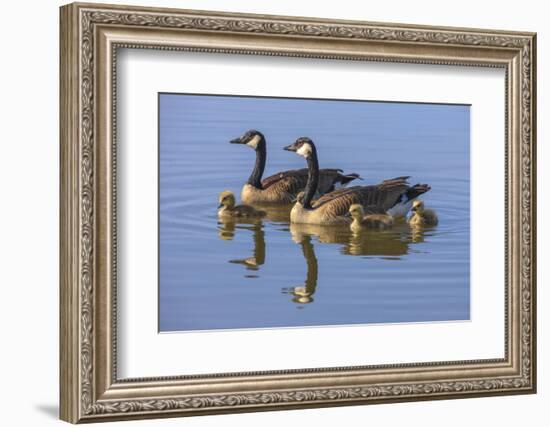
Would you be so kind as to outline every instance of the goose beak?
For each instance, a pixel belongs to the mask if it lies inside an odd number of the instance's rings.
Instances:
[[[294,145],[296,144],[293,144],[289,145],[283,148],[283,149],[287,151],[296,152],[297,150],[296,146]]]
[[[245,144],[245,142],[243,138],[242,137],[238,137],[240,138],[237,138],[230,140],[230,143],[233,144]]]

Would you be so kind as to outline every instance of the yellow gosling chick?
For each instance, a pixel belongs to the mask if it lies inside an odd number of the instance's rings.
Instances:
[[[219,196],[218,216],[226,218],[259,218],[265,216],[266,212],[258,210],[251,206],[245,205],[236,205],[235,198],[234,194],[229,190],[221,192]]]
[[[365,215],[363,206],[359,204],[352,204],[349,209],[349,212],[353,220],[350,227],[353,232],[357,233],[366,228],[385,229],[392,227],[394,223],[394,220],[392,216],[385,214],[371,214]]]
[[[413,213],[409,220],[409,224],[413,226],[434,226],[438,224],[438,218],[436,213],[431,209],[425,209],[423,200],[414,200],[413,204],[411,209]]]

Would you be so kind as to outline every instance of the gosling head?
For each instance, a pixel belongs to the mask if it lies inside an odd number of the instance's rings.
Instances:
[[[265,139],[263,134],[257,130],[251,129],[244,133],[241,137],[231,140],[230,143],[235,144],[242,144],[246,145],[255,150],[257,150],[261,147],[265,145]]]
[[[222,192],[221,192],[219,196],[219,204],[218,208],[223,208],[228,209],[226,208],[232,209],[235,205],[235,197],[234,195],[231,191],[227,190]]]
[[[291,151],[307,159],[316,151],[315,146],[313,142],[310,138],[306,137],[300,137],[292,144],[285,147],[284,146],[284,150]]]
[[[362,205],[358,204],[352,204],[349,209],[349,214],[350,214],[352,218],[362,219],[364,215],[364,210]]]
[[[424,203],[422,200],[416,199],[418,200],[414,200],[411,211],[421,213],[424,209]]]

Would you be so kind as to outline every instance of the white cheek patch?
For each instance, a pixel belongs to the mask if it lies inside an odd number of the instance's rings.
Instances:
[[[305,158],[306,158],[311,154],[312,150],[311,145],[307,143],[305,143],[295,152],[299,155]]]
[[[246,145],[254,149],[256,149],[260,140],[260,136],[259,135],[255,135],[250,141],[246,143]]]

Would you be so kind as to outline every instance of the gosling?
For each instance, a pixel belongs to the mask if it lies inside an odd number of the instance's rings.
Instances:
[[[409,224],[412,226],[434,226],[438,224],[438,219],[437,215],[433,209],[424,209],[424,202],[421,200],[414,200],[412,207],[412,214],[409,220]]]
[[[394,223],[394,220],[392,216],[385,214],[371,214],[365,215],[363,206],[359,204],[352,204],[349,209],[349,212],[353,220],[350,226],[350,228],[355,234],[366,228],[385,229],[392,227]]]
[[[234,194],[229,190],[221,192],[219,196],[218,216],[224,218],[259,218],[265,216],[267,212],[260,210],[258,210],[251,206],[247,205],[236,205],[235,198]]]

